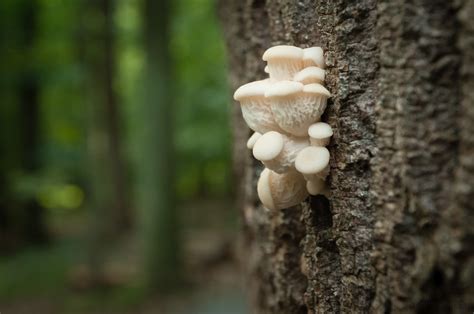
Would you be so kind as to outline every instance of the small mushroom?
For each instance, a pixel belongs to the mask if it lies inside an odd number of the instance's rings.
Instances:
[[[323,83],[325,78],[325,70],[322,69],[318,67],[312,66],[310,67],[304,68],[304,69],[295,74],[293,80],[305,84],[319,83]]]
[[[309,147],[302,149],[297,156],[295,160],[295,167],[298,172],[302,173],[306,180],[311,181],[315,181],[318,179],[325,179],[329,172],[329,159],[330,155],[328,150],[324,147],[319,147],[309,146]]]
[[[319,195],[319,194],[323,195],[327,195],[328,193],[325,181],[319,178],[315,178],[315,179],[311,181],[307,181],[306,186],[308,193],[312,195]]]
[[[257,141],[262,135],[262,134],[258,132],[254,132],[250,138],[248,139],[247,144],[247,148],[249,149],[253,149],[254,146]]]
[[[274,131],[270,131],[261,136],[256,142],[253,148],[253,154],[255,158],[259,160],[268,168],[278,173],[286,172],[294,166],[294,161],[299,151],[305,147],[309,146],[309,142],[307,138],[298,138],[281,134]]]
[[[286,46],[283,45],[279,46],[275,46],[267,49],[263,55],[262,59],[267,62],[267,70],[271,79],[278,80],[289,80],[293,78],[294,74],[301,70],[303,67],[303,49],[297,47],[291,46]]]
[[[303,50],[303,59],[304,67],[316,66],[322,69],[326,68],[325,67],[324,55],[323,51],[321,47],[310,47],[312,48],[307,48]]]
[[[326,123],[322,122],[318,122],[313,124],[308,128],[308,134],[310,138],[311,145],[316,146],[327,146],[329,143],[330,139],[333,134],[333,131],[330,125]]]
[[[297,136],[307,136],[308,128],[311,124],[319,120],[325,109],[327,100],[330,94],[321,84],[314,84],[304,85],[300,82],[288,81],[281,81],[275,83],[265,92],[265,96],[270,103],[274,118],[279,127],[290,134]]]
[[[257,188],[258,195],[260,200],[265,207],[272,210],[287,208],[297,205],[306,199],[308,195],[304,178],[302,177],[300,173],[292,171],[282,174],[277,173],[265,168],[262,172],[258,181]]]
[[[251,129],[262,134],[272,130],[281,131],[275,121],[269,104],[267,100],[264,96],[266,91],[271,85],[268,79],[264,80],[256,81],[245,84],[238,88],[234,94],[234,99],[240,102],[243,117],[250,129]]]

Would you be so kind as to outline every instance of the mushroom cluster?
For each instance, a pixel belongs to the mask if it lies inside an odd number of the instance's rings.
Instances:
[[[264,52],[262,59],[267,62],[265,72],[269,74],[269,78],[262,80],[248,83],[238,88],[234,94],[234,99],[240,102],[243,117],[250,129],[255,132],[247,141],[247,148],[252,150],[254,157],[266,167],[260,176],[257,188],[259,197],[264,206],[270,209],[281,209],[297,205],[306,199],[309,195],[326,194],[325,179],[329,172],[329,152],[326,147],[333,133],[330,125],[319,120],[324,112],[330,93],[322,84],[325,77],[325,67],[323,51],[319,46],[304,49],[292,46],[274,46]]]

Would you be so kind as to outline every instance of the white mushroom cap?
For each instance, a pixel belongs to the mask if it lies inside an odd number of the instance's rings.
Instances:
[[[256,97],[263,97],[266,91],[270,85],[269,81],[265,79],[266,80],[261,80],[248,83],[241,86],[236,90],[233,96],[235,100],[240,101],[247,98]]]
[[[312,195],[316,195],[320,194],[325,195],[327,194],[327,190],[325,181],[321,179],[317,178],[315,178],[315,179],[311,181],[307,181],[306,186],[308,193]]]
[[[322,122],[318,122],[313,124],[308,128],[308,134],[310,138],[310,141],[313,146],[326,146],[329,144],[330,138],[333,134],[333,131],[330,125],[326,123]]]
[[[282,131],[275,121],[270,105],[264,96],[265,92],[271,85],[269,78],[264,80],[248,83],[238,88],[234,94],[234,99],[240,102],[243,117],[250,129],[251,129],[262,134],[269,131]]]
[[[316,66],[322,69],[326,68],[325,67],[324,55],[323,51],[321,47],[310,47],[312,48],[308,48],[304,49],[303,54],[303,59],[305,68],[306,67],[312,66]]]
[[[328,98],[331,96],[330,92],[322,85],[317,83],[313,83],[313,84],[304,85],[304,87],[303,91],[306,93],[312,93],[322,95]]]
[[[273,84],[266,92],[265,96],[270,104],[274,119],[280,128],[286,132],[298,137],[307,136],[308,129],[311,124],[319,120],[326,107],[327,99],[330,95],[329,91],[320,84],[314,84],[304,85],[300,82],[288,81],[281,81]]]
[[[261,136],[254,145],[253,152],[254,157],[262,162],[269,169],[278,173],[283,173],[288,171],[294,167],[294,161],[300,150],[310,145],[309,144],[308,138],[299,138],[278,133],[279,132],[270,131]]]
[[[280,46],[275,46],[270,48],[265,51],[262,57],[263,61],[269,61],[277,59],[292,59],[301,60],[303,57],[303,49],[297,47],[286,45],[278,45]]]
[[[257,190],[259,198],[265,207],[273,210],[287,208],[298,204],[305,200],[308,195],[304,178],[299,173],[290,171],[290,172],[279,174],[266,168],[262,172],[258,181]]]
[[[296,170],[303,174],[303,175],[307,180],[312,181],[318,178],[324,179],[328,173],[328,168],[330,155],[328,150],[324,147],[318,147],[310,146],[300,151],[298,155],[295,160],[295,166]]]
[[[275,209],[275,205],[273,199],[270,184],[269,185],[271,170],[265,168],[262,172],[258,181],[257,188],[257,193],[259,197],[260,200],[265,207],[271,209]]]
[[[247,144],[247,148],[252,150],[256,142],[262,135],[262,134],[258,132],[254,132],[250,138],[248,139]]]
[[[303,49],[297,47],[291,46],[275,46],[266,50],[263,55],[262,59],[267,62],[266,72],[269,73],[270,79],[275,80],[289,80],[293,78],[294,74],[301,70],[303,67]]]
[[[304,69],[297,73],[295,75],[293,79],[298,82],[300,82],[304,84],[319,83],[320,83],[324,82],[325,76],[325,70],[322,69],[314,66],[309,67],[305,68]]]
[[[283,97],[291,95],[302,92],[304,87],[303,83],[286,80],[284,80],[275,83],[269,88],[267,89],[265,93],[265,97],[269,98],[276,97]]]
[[[267,161],[271,160],[275,158],[282,152],[284,143],[283,140],[283,136],[279,133],[274,131],[270,131],[261,136],[256,142],[253,148],[253,154],[255,158],[261,161]]]

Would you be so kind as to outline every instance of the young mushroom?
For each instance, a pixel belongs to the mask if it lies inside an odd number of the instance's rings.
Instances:
[[[309,146],[309,142],[307,138],[298,138],[284,135],[274,131],[270,131],[261,136],[256,142],[253,148],[253,154],[255,158],[259,160],[268,168],[278,173],[284,173],[294,166],[294,161],[299,151],[308,146]]]
[[[325,181],[319,178],[315,178],[315,179],[311,181],[307,181],[306,186],[307,190],[310,195],[319,195],[319,194],[327,196],[328,192],[325,182]]]
[[[266,132],[274,130],[277,131],[281,131],[275,121],[269,104],[267,100],[264,96],[266,91],[271,85],[268,79],[262,80],[248,83],[238,88],[234,94],[234,99],[240,102],[243,117],[249,127],[253,130],[262,134]]]
[[[322,69],[314,66],[309,67],[305,68],[304,69],[295,74],[293,80],[305,84],[319,83],[323,83],[325,78],[325,70]]]
[[[291,46],[285,46],[275,46],[267,49],[263,55],[262,59],[267,62],[267,70],[271,79],[276,80],[289,80],[293,78],[294,74],[301,70],[303,67],[303,49],[297,47]]]
[[[265,96],[268,100],[270,104],[274,119],[280,128],[289,133],[296,136],[307,136],[308,128],[312,123],[319,120],[325,109],[327,100],[330,94],[321,84],[314,84],[304,85],[300,82],[288,81],[281,81],[275,83],[265,92]]]
[[[295,160],[295,166],[296,170],[302,174],[306,180],[311,181],[315,181],[318,179],[325,179],[329,172],[329,151],[324,147],[318,147],[310,146],[300,151],[298,155]]]
[[[310,138],[310,141],[311,145],[316,146],[326,146],[329,144],[331,136],[333,135],[333,131],[330,125],[326,123],[322,122],[318,122],[313,124],[308,128],[308,134]]]
[[[262,134],[258,132],[254,132],[250,138],[248,139],[247,144],[247,148],[249,149],[253,149],[254,146],[257,141],[262,135]]]
[[[308,195],[304,178],[302,177],[300,173],[292,171],[282,174],[277,173],[265,168],[262,172],[258,181],[257,188],[259,199],[266,208],[273,210],[286,208],[294,206],[300,203],[306,199]]]
[[[316,66],[322,69],[326,68],[325,67],[324,55],[323,51],[321,47],[310,47],[312,48],[307,48],[303,50],[303,59],[304,67]]]

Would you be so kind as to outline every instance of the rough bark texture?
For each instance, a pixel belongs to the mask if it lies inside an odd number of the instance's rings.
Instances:
[[[239,187],[243,201],[243,247],[249,282],[249,293],[257,313],[465,313],[473,311],[474,275],[472,212],[474,193],[474,0],[456,2],[415,0],[408,3],[402,0],[358,1],[220,0],[219,9],[227,43],[232,88],[264,76],[262,54],[266,48],[278,44],[289,44],[302,47],[321,46],[325,51],[327,66],[326,85],[333,95],[324,118],[336,129],[329,148],[331,153],[330,198],[313,197],[300,206],[276,212],[262,208],[258,202],[255,186],[261,167],[246,151],[245,142],[250,133],[242,120],[239,106],[235,103],[233,112],[236,170],[247,172]]]

